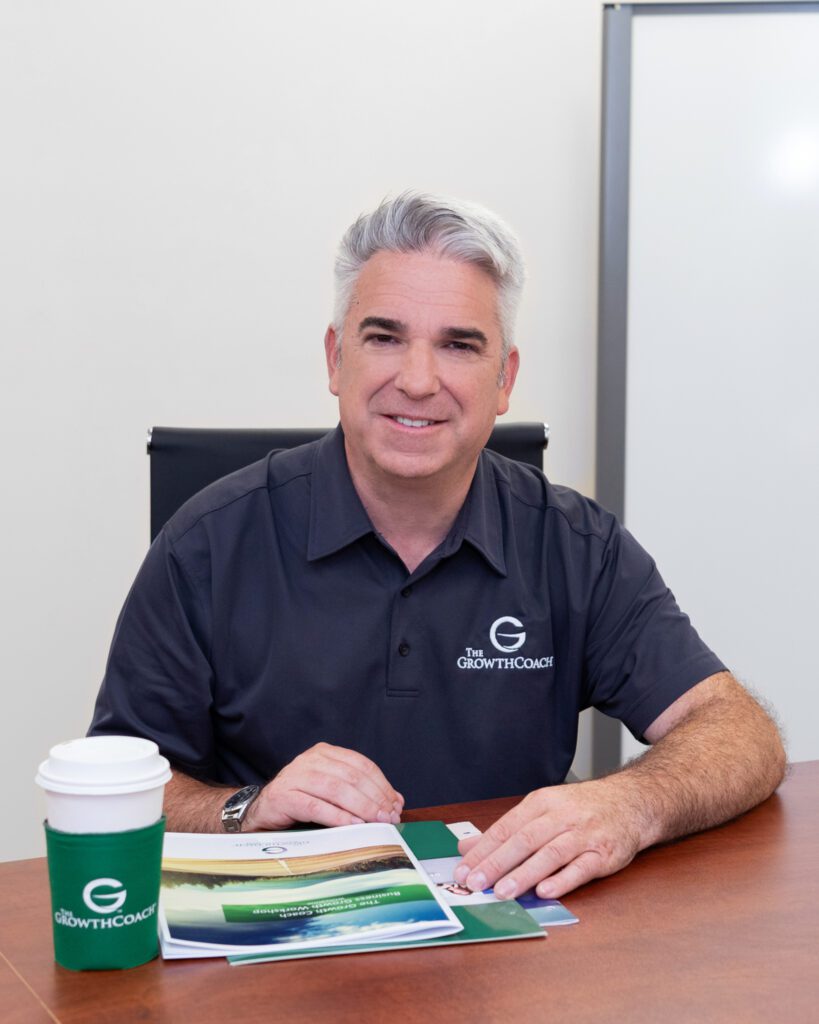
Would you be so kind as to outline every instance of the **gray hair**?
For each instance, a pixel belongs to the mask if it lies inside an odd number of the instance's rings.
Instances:
[[[502,360],[504,365],[512,344],[516,314],[525,276],[525,268],[519,242],[509,227],[491,212],[477,205],[413,191],[406,191],[394,199],[385,199],[372,213],[360,215],[346,232],[340,244],[335,263],[335,286],[334,328],[340,345],[344,321],[349,311],[359,273],[366,262],[379,251],[402,253],[431,251],[436,254],[479,267],[489,275],[498,288],[498,311],[502,340]]]

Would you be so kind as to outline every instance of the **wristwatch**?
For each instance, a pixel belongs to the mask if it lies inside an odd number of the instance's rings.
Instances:
[[[257,785],[249,785],[240,789],[228,798],[223,806],[221,814],[221,820],[223,828],[226,832],[240,832],[245,818],[250,807],[261,791],[261,787]]]

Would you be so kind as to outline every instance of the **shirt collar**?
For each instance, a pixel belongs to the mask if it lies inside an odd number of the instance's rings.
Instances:
[[[321,439],[316,446],[311,478],[310,523],[307,556],[310,562],[334,553],[364,536],[376,533],[353,485],[347,462],[341,425]],[[502,521],[496,476],[488,456],[482,452],[464,505],[443,545],[442,555],[454,554],[464,539],[476,548],[499,574],[507,576],[501,525]]]
[[[346,459],[343,432],[340,425],[317,443],[311,477],[310,523],[307,556],[309,561],[314,561],[337,551],[374,530],[352,482]]]
[[[485,451],[481,451],[475,474],[468,496],[465,510],[467,515],[464,539],[470,542],[483,556],[490,565],[502,576],[507,576],[504,550],[500,498],[498,491],[499,484],[489,456]]]

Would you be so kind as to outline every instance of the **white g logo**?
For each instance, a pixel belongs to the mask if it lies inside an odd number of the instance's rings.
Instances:
[[[506,616],[495,620],[489,630],[490,641],[497,650],[506,653],[511,653],[522,647],[526,640],[526,634],[521,621],[514,617]],[[521,630],[521,632],[498,632],[500,627],[508,624]]]
[[[82,897],[85,904],[91,911],[104,914],[113,913],[122,907],[126,899],[127,892],[120,881],[112,878],[99,878],[91,881],[84,887]],[[117,890],[113,892],[94,893],[94,889],[101,887]]]

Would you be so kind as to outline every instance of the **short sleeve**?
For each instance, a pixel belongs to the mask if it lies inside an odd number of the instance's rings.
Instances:
[[[586,664],[589,703],[611,716],[622,720],[635,737],[643,741],[644,732],[654,720],[682,694],[709,676],[725,670],[725,666],[704,643],[664,582],[652,559],[624,527],[615,521],[607,541],[592,598],[586,647]]]
[[[169,761],[187,773],[206,780],[214,777],[215,752],[211,717],[213,674],[209,658],[210,615],[205,581],[194,578],[181,561],[165,531],[161,532],[151,547],[120,613],[89,733],[136,735],[154,740]]]

